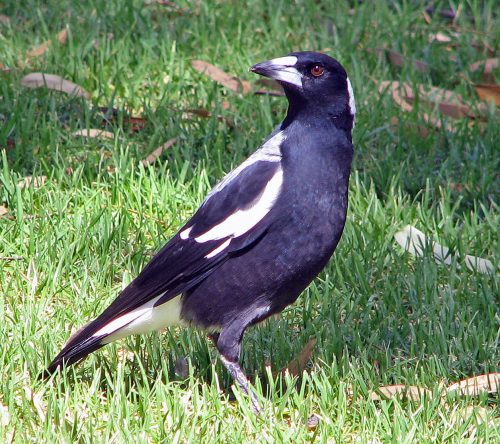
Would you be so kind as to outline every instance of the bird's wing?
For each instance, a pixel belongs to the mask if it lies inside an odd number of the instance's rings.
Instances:
[[[225,183],[221,182],[207,198],[192,218],[163,248],[150,262],[109,309],[116,303],[122,311],[137,307],[137,299],[141,300],[140,304],[151,298],[164,293],[155,305],[159,305],[199,283],[209,271],[219,265],[233,253],[249,246],[263,234],[267,227],[264,219],[278,197],[282,181],[282,170],[279,162],[257,161],[249,165]],[[124,294],[129,288],[130,296]]]
[[[283,176],[280,162],[256,156],[250,158],[215,187],[192,218],[153,258],[137,277],[130,283],[101,315],[74,335],[49,367],[49,372],[60,366],[63,361],[69,365],[102,345],[102,339],[106,334],[106,326],[118,318],[125,319],[127,314],[156,299],[154,306],[160,305],[195,286],[233,254],[250,246],[264,235],[269,225],[269,218],[265,217],[273,206],[280,192]]]

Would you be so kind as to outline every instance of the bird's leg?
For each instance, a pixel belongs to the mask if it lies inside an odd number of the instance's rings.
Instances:
[[[237,383],[240,388],[245,394],[249,396],[252,404],[252,409],[254,413],[259,414],[261,410],[261,408],[256,395],[252,389],[251,390],[250,384],[243,370],[238,362],[233,362],[227,359],[221,354],[220,358],[222,362],[232,377]]]
[[[213,338],[214,342],[216,339],[216,347],[220,353],[220,357],[222,362],[232,377],[244,393],[250,397],[254,413],[259,414],[261,410],[257,397],[253,390],[251,388],[248,380],[238,361],[241,347],[241,341],[244,329],[237,325],[233,324],[228,328],[224,329],[219,335]]]

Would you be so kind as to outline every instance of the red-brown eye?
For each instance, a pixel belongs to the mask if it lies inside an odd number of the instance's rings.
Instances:
[[[310,71],[313,76],[316,77],[322,76],[325,70],[323,66],[319,65],[314,65],[311,69]]]

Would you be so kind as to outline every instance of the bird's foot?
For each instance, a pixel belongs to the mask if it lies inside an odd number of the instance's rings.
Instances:
[[[238,362],[234,362],[227,359],[221,355],[220,357],[222,362],[226,368],[238,385],[243,392],[250,397],[253,412],[258,415],[261,411],[261,408],[255,392],[251,389],[250,384],[241,367]]]

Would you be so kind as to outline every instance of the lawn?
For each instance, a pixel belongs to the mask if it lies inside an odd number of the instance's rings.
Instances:
[[[498,57],[500,34],[495,1],[436,2],[426,13],[424,2],[271,1],[267,0],[192,2],[94,0],[89,2],[8,0],[0,4],[0,442],[238,442],[425,443],[500,442],[500,409],[494,382],[481,391],[445,391],[449,385],[466,378],[500,371],[498,266],[498,209],[500,118],[493,105],[479,100],[474,84],[500,81],[498,64],[485,81],[483,69],[470,69],[472,63]],[[341,242],[328,266],[294,304],[277,317],[246,332],[242,364],[254,381],[265,411],[258,417],[251,413],[249,401],[236,390],[205,333],[179,328],[125,340],[108,346],[46,382],[36,378],[73,332],[101,312],[197,207],[215,182],[257,148],[286,112],[286,98],[234,91],[193,68],[192,60],[208,62],[257,89],[264,88],[247,69],[254,63],[306,49],[322,50],[342,61],[350,76],[358,107],[348,220]],[[383,80],[408,84],[413,92],[433,86],[462,95],[469,116],[454,120],[445,109],[425,108],[426,96],[418,93],[403,110]],[[411,254],[396,242],[394,235],[410,224],[432,240],[451,249],[444,261],[436,260],[429,244],[420,256]],[[31,89],[22,85],[23,76],[33,72],[53,73],[86,89],[89,99],[44,88]],[[300,377],[281,372],[297,355],[309,362]],[[465,265],[466,254],[491,261],[488,273]],[[156,148],[175,138],[155,161],[143,162]],[[413,386],[396,395],[378,388],[395,385]],[[309,360],[301,351],[313,336],[317,341]],[[80,136],[78,130],[98,129],[97,137]]]

